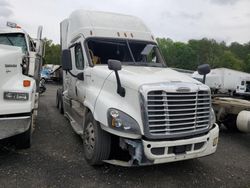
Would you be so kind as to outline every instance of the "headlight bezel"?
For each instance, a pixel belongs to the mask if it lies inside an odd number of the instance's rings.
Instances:
[[[141,135],[141,130],[139,125],[136,120],[126,113],[117,109],[113,108],[110,108],[107,113],[108,123],[108,125],[111,129],[124,133],[132,134]],[[111,115],[112,113],[113,115],[113,116]]]
[[[29,93],[25,92],[19,92],[5,91],[3,94],[3,96],[4,100],[11,101],[28,101],[29,99]]]

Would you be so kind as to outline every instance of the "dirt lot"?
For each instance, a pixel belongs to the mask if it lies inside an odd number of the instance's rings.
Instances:
[[[20,150],[16,151],[10,143],[1,143],[0,156],[0,187],[100,187],[186,187],[241,187],[250,188],[250,135],[238,133],[231,133],[223,129],[220,134],[219,146],[216,154],[204,158],[155,166],[131,168],[126,168],[109,165],[105,165],[102,167],[94,168],[88,165],[83,158],[82,141],[72,130],[68,122],[57,110],[55,104],[55,94],[58,86],[49,85],[45,94],[41,97],[39,115],[36,129],[33,136],[33,144],[31,148],[27,150]]]

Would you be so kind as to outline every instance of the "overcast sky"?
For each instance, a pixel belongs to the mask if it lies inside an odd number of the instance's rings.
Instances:
[[[199,39],[204,37],[213,38],[219,41],[225,40],[228,44],[233,41],[237,41],[241,43],[245,43],[250,41],[250,0],[31,0],[0,0],[0,26],[6,25],[6,20],[15,22],[22,26],[25,30],[33,36],[36,36],[36,30],[39,24],[44,26],[44,36],[52,40],[56,43],[59,43],[59,23],[64,19],[69,16],[71,12],[77,9],[98,10],[121,13],[134,15],[140,17],[149,27],[156,37],[161,37],[170,38],[176,41],[186,41],[190,39]]]

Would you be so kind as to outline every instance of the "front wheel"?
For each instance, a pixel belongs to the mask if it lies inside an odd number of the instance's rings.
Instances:
[[[32,115],[30,124],[29,129],[25,132],[19,135],[17,135],[15,141],[16,141],[16,145],[15,143],[17,149],[26,149],[31,147],[32,139],[32,133],[34,129],[34,115]]]
[[[91,113],[88,113],[85,123],[83,133],[83,140],[84,156],[87,162],[91,165],[98,165],[102,164],[102,161],[108,159],[110,155],[111,143],[111,139],[110,135],[106,132],[102,130],[98,122],[95,121]]]

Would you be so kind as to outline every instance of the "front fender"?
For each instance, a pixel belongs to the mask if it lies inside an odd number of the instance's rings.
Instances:
[[[94,118],[102,124],[102,126],[106,126],[108,129],[108,125],[107,114],[109,108],[114,108],[124,112],[136,120],[140,127],[141,132],[143,135],[143,127],[141,117],[141,113],[139,99],[139,92],[136,90],[129,88],[125,88],[126,92],[126,93],[125,97],[121,97],[117,92],[117,86],[114,82],[107,80],[106,81],[96,101],[94,112]]]

